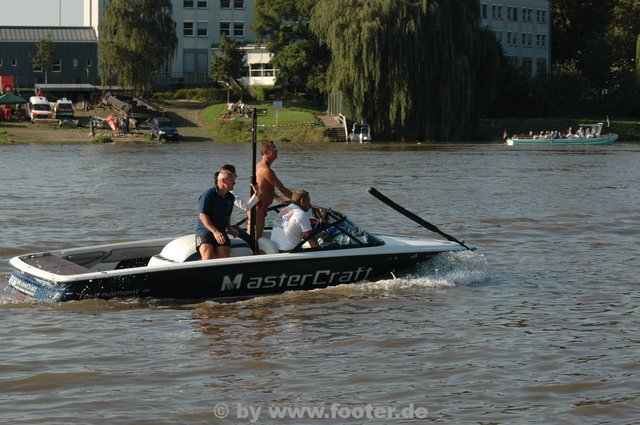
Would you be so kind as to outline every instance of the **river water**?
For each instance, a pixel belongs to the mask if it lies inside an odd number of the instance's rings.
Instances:
[[[429,422],[459,424],[628,424],[640,422],[640,254],[637,242],[640,236],[640,144],[620,143],[605,147],[508,147],[501,145],[304,145],[283,142],[274,169],[289,187],[310,190],[313,204],[334,207],[370,229],[382,233],[432,235],[366,193],[370,185],[449,234],[478,246],[478,250],[440,258],[414,275],[385,281],[273,296],[232,303],[179,304],[164,300],[94,300],[56,304],[20,302],[5,287],[0,304],[0,409],[3,424],[214,424],[223,423],[352,424]],[[222,163],[235,163],[240,171],[236,193],[248,194],[250,145],[180,144],[168,145],[0,145],[0,281],[7,282],[10,256],[33,251],[184,234],[194,230],[197,196],[210,185],[212,172]]]

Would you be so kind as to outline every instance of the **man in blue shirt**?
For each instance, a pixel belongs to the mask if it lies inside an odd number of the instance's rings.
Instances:
[[[234,205],[235,197],[232,192],[236,179],[234,174],[227,170],[223,170],[218,173],[216,185],[200,195],[198,208],[199,212],[196,229],[196,246],[203,260],[215,258],[225,258],[230,256],[230,240],[227,231],[233,236],[237,237],[237,230],[230,227],[230,218]]]

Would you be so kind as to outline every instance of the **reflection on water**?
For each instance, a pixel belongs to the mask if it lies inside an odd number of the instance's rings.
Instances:
[[[305,187],[318,205],[336,208],[373,232],[412,236],[430,233],[379,202],[365,191],[370,185],[450,235],[478,246],[478,250],[441,256],[410,274],[393,279],[226,303],[206,302],[183,304],[167,300],[89,300],[60,304],[31,303],[0,292],[1,350],[0,408],[5,422],[15,424],[55,424],[243,423],[232,410],[227,418],[216,417],[216,405],[275,406],[405,406],[410,403],[428,408],[430,421],[448,423],[633,423],[640,414],[640,395],[635,377],[638,371],[638,256],[640,188],[637,166],[640,150],[634,143],[584,148],[508,148],[501,145],[353,145],[309,146],[282,142],[275,170],[289,188]],[[0,277],[7,278],[9,257],[32,251],[190,233],[194,228],[197,196],[210,184],[213,171],[222,163],[236,163],[239,175],[237,193],[248,195],[250,146],[180,144],[176,145],[42,146],[0,146],[0,229]],[[275,421],[263,415],[258,423],[310,423],[314,421],[288,418]],[[374,423],[355,418],[342,418],[335,423]]]

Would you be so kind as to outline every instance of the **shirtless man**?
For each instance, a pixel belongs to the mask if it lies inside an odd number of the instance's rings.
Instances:
[[[256,166],[256,175],[259,201],[256,207],[256,231],[257,239],[261,238],[264,228],[266,214],[275,197],[284,202],[285,200],[275,194],[276,188],[287,200],[291,198],[292,192],[287,188],[282,183],[271,168],[271,164],[278,158],[277,149],[273,141],[264,141],[261,148],[262,158]]]

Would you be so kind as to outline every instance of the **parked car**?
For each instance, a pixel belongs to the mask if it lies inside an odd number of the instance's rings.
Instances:
[[[74,119],[74,106],[71,100],[66,98],[62,98],[57,100],[57,101],[53,106],[53,110],[55,114],[55,118],[60,119]]]
[[[52,114],[50,102],[43,96],[32,96],[29,100],[29,113],[31,121],[34,122],[39,119],[48,119],[52,118]]]
[[[176,128],[174,127],[169,119],[165,117],[153,117],[151,124],[151,138],[158,138],[158,140],[176,140],[179,138],[179,134]]]

